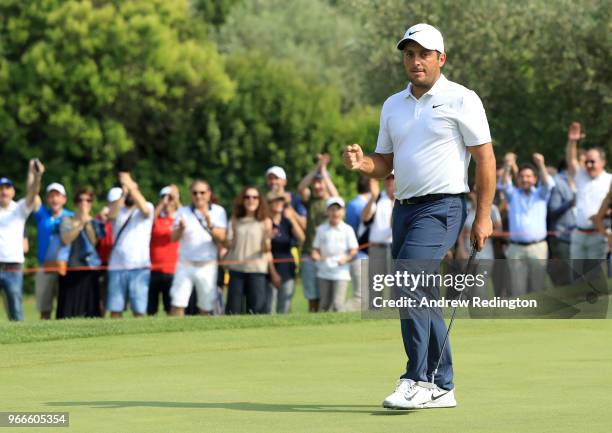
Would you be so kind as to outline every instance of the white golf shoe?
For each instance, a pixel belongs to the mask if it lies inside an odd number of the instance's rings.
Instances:
[[[447,391],[427,382],[416,382],[410,379],[400,379],[394,392],[387,397],[383,402],[383,407],[393,409],[411,409],[436,408],[455,407],[457,403],[455,399],[453,390]]]
[[[449,408],[457,406],[457,403],[454,394],[454,389],[449,391],[436,387],[433,392],[430,401],[427,402],[421,405],[420,408]]]

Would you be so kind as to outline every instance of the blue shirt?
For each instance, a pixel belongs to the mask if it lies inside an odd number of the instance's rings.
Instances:
[[[515,187],[511,182],[507,182],[505,187],[499,183],[498,188],[505,192],[508,202],[508,214],[510,234],[510,241],[525,242],[531,242],[544,240],[547,235],[547,206],[551,191],[555,184],[553,179],[549,176],[547,185],[539,183],[537,187],[532,187],[529,195],[520,189]]]
[[[554,177],[556,186],[552,189],[550,199],[548,203],[548,218],[549,230],[556,232],[556,237],[569,243],[572,230],[576,227],[576,218],[573,200],[575,195],[568,182],[567,172],[563,171]]]
[[[62,217],[70,217],[74,216],[74,212],[64,209],[63,209],[60,215],[56,217],[52,216],[51,211],[45,206],[41,206],[34,214],[35,219],[37,226],[37,256],[39,264],[44,264],[45,258],[52,234],[54,233],[59,234],[59,229]]]
[[[349,202],[346,208],[346,212],[345,217],[346,222],[354,231],[357,238],[358,238],[358,230],[361,220],[361,214],[366,205],[369,199],[359,194]],[[368,256],[364,251],[360,249],[356,257],[359,258],[367,258]]]
[[[306,216],[307,214],[307,210],[303,203],[302,202],[300,196],[296,193],[292,192],[291,195],[291,205],[298,215],[302,216]]]

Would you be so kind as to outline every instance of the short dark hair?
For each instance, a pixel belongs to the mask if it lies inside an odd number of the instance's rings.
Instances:
[[[565,158],[561,158],[558,163],[556,169],[557,167],[557,171],[560,172],[566,170],[567,170],[567,161]]]
[[[362,194],[369,193],[370,191],[370,178],[364,175],[359,176],[359,177],[357,181],[357,190],[358,194]]]
[[[534,164],[528,162],[520,165],[518,172],[519,173],[527,169],[531,170],[537,178],[538,172]]]
[[[95,194],[93,188],[90,186],[83,186],[85,187],[81,187],[77,188],[75,193],[73,197],[74,203],[78,203],[81,195],[87,195],[91,198],[92,202],[95,200]]]

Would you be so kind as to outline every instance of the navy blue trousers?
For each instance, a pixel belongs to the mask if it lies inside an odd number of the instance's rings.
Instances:
[[[396,269],[404,270],[409,269],[413,272],[437,273],[441,262],[447,252],[456,242],[466,217],[466,204],[463,196],[450,196],[426,203],[411,205],[402,205],[396,201],[393,212],[392,229],[393,233],[392,256],[396,260]],[[405,351],[408,357],[406,372],[400,377],[417,381],[429,381],[440,353],[446,331],[446,326],[441,308],[411,308],[401,311],[401,330]],[[447,391],[454,387],[450,340],[446,346],[434,383]],[[417,287],[416,290],[403,289],[402,295],[415,299],[419,302],[422,298],[439,299],[439,287]]]

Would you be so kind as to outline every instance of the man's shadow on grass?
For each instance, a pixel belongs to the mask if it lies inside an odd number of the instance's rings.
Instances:
[[[49,406],[67,407],[72,406],[88,406],[93,408],[108,409],[115,409],[140,407],[163,408],[206,409],[224,409],[242,411],[289,413],[364,413],[372,415],[399,415],[411,413],[413,411],[402,411],[386,410],[372,405],[312,404],[282,404],[247,402],[230,402],[226,403],[220,402],[211,403],[201,402],[144,401],[57,401],[45,403]]]

